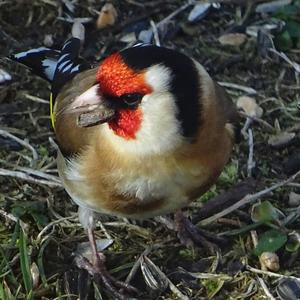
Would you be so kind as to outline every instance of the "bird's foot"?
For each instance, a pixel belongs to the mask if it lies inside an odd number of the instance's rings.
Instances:
[[[177,232],[178,238],[180,239],[181,243],[188,247],[194,246],[206,248],[209,253],[214,254],[218,249],[217,243],[223,242],[223,240],[208,234],[207,232],[199,228],[193,224],[191,222],[182,212],[183,211],[179,211],[175,213],[174,219],[175,225],[175,229]]]
[[[105,288],[111,295],[115,299],[121,300],[134,299],[133,297],[129,297],[129,295],[136,294],[138,293],[138,290],[132,286],[124,282],[118,280],[111,276],[106,267],[105,262],[105,256],[102,252],[97,250],[97,245],[94,233],[93,226],[88,226],[87,228],[89,240],[91,251],[91,256],[90,260],[84,256],[80,254],[76,256],[75,261],[78,267],[87,270],[89,274],[93,277],[96,283],[102,284]],[[93,222],[89,222],[91,223],[86,225],[93,225]]]
[[[103,253],[97,253],[97,255],[94,259],[94,263],[91,263],[88,259],[83,256],[77,255],[75,259],[76,264],[79,268],[84,269],[91,275],[94,277],[95,282],[103,285],[108,292],[112,295],[113,299],[119,299],[121,300],[134,299],[128,295],[137,294],[138,290],[132,286],[124,282],[118,280],[111,275],[108,271],[105,265],[105,257]]]

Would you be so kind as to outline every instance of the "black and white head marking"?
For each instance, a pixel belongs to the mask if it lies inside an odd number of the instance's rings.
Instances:
[[[120,52],[122,58],[127,65],[133,69],[139,71],[154,65],[162,65],[170,69],[172,77],[170,84],[170,91],[175,97],[178,110],[178,119],[181,124],[183,136],[190,138],[195,137],[200,123],[200,109],[199,105],[200,89],[198,73],[193,61],[185,55],[173,50],[161,47],[141,44],[131,48],[126,49]]]

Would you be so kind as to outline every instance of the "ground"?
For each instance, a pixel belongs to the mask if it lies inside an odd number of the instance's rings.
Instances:
[[[109,217],[101,219],[96,232],[98,238],[113,239],[113,244],[105,250],[109,270],[115,277],[125,280],[135,263],[140,263],[130,283],[141,291],[138,299],[264,299],[269,292],[277,297],[275,289],[285,275],[290,280],[300,272],[299,253],[299,184],[299,110],[300,96],[299,73],[299,17],[288,9],[275,13],[260,13],[255,11],[258,1],[248,1],[224,1],[219,9],[213,8],[199,21],[190,24],[187,19],[191,6],[177,14],[169,25],[167,35],[159,31],[162,45],[179,50],[200,62],[217,81],[222,82],[235,103],[242,96],[250,96],[259,106],[235,149],[231,159],[217,183],[209,192],[186,209],[186,214],[213,238],[217,246],[212,249],[198,246],[188,248],[181,244],[175,233],[164,225],[153,220],[138,222]],[[59,183],[56,169],[54,135],[49,122],[49,85],[32,74],[25,68],[5,58],[10,54],[44,45],[59,48],[70,33],[71,24],[58,18],[64,16],[62,3],[70,1],[40,0],[0,1],[0,68],[12,75],[12,80],[0,84],[0,229],[0,299],[113,299],[83,271],[74,265],[74,252],[79,244],[88,240],[77,218],[77,209]],[[103,1],[82,0],[76,1],[76,17],[91,17],[91,22],[86,24],[86,40],[82,54],[87,60],[95,63],[109,54],[126,46],[120,39],[127,33],[149,25],[148,21],[153,20],[156,25],[185,4],[185,1],[112,1],[119,15],[113,26],[100,30],[95,29],[97,14],[103,5]],[[286,22],[285,27],[257,39],[249,34],[249,25],[269,23],[275,17]],[[280,267],[267,272],[261,265],[259,258],[266,251],[278,256]],[[218,38],[228,32],[241,34],[245,40],[242,44],[228,45],[221,44]],[[277,51],[283,50],[290,61],[268,51],[272,37]],[[231,207],[247,194],[254,194],[244,206]],[[293,1],[290,6],[295,10],[299,8],[299,1]],[[224,211],[228,207],[233,208],[228,215]],[[247,117],[242,114],[242,127]],[[206,220],[222,210],[222,214]],[[255,193],[270,188],[261,195]],[[149,274],[154,274],[153,285]],[[249,154],[253,146],[253,157]],[[253,169],[251,159],[256,163]],[[261,116],[259,107],[264,110]]]

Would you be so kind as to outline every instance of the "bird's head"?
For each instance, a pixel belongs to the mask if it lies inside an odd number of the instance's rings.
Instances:
[[[109,119],[101,128],[108,137],[121,149],[141,154],[157,154],[165,152],[176,147],[186,140],[191,140],[196,134],[199,124],[199,106],[200,84],[197,70],[193,60],[184,55],[169,49],[153,46],[136,46],[111,55],[102,62],[97,70],[96,85],[92,87],[90,95],[104,103],[106,107],[115,111],[114,117]]]

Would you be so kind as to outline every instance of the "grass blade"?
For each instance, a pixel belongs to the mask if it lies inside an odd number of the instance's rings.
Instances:
[[[24,233],[22,228],[20,228],[19,245],[20,261],[22,274],[23,276],[23,280],[27,295],[27,299],[29,300],[33,299],[32,294],[32,288],[33,290],[32,283],[32,279],[30,269],[30,264],[29,260],[27,244],[26,237],[25,233]]]

